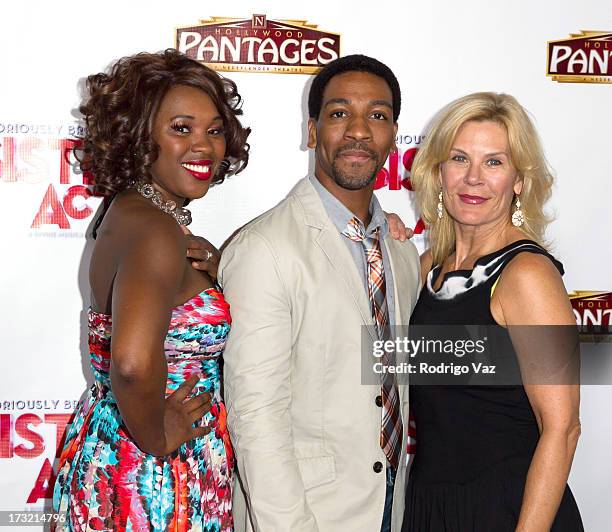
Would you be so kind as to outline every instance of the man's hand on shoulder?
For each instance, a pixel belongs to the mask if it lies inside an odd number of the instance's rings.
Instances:
[[[414,233],[413,233],[412,229],[408,228],[400,217],[395,213],[389,213],[385,212],[386,219],[389,225],[389,233],[393,239],[403,241],[411,239]]]

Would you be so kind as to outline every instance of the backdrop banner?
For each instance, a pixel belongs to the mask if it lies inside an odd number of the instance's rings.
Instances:
[[[83,130],[78,111],[85,76],[102,71],[119,58],[139,52],[177,48],[234,80],[244,100],[243,123],[251,127],[249,167],[190,205],[194,220],[189,229],[220,246],[236,229],[282,200],[297,180],[312,173],[315,164],[307,145],[307,96],[312,77],[321,66],[340,56],[359,52],[383,60],[397,75],[403,92],[396,151],[376,178],[376,193],[386,211],[397,213],[415,233],[413,240],[421,252],[427,245],[427,230],[417,211],[411,183],[412,164],[433,115],[451,100],[478,90],[513,94],[532,115],[556,178],[548,210],[554,217],[547,234],[551,251],[564,265],[564,280],[580,330],[582,357],[611,357],[612,277],[606,264],[612,264],[610,229],[610,125],[612,121],[612,7],[602,0],[530,2],[526,0],[409,2],[391,1],[341,3],[317,0],[299,4],[264,0],[255,5],[244,0],[216,4],[192,0],[177,3],[109,0],[95,5],[69,0],[50,2],[22,0],[5,4],[0,10],[0,209],[2,269],[0,279],[0,379],[0,525],[9,524],[10,512],[48,509],[64,432],[77,402],[92,381],[87,350],[88,269],[92,240],[88,234],[101,200],[92,196],[89,176],[77,170],[72,150]],[[601,364],[601,374],[582,388],[582,434],[569,480],[588,531],[609,531],[612,478],[611,438],[612,364]],[[42,528],[41,522],[31,522],[33,530]]]

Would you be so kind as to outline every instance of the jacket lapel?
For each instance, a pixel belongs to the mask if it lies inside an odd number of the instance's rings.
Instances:
[[[329,218],[321,201],[316,191],[306,177],[298,182],[290,194],[295,194],[304,210],[304,221],[307,226],[317,229],[315,233],[314,242],[320,249],[350,295],[353,302],[360,314],[364,325],[369,325],[368,330],[373,340],[377,340],[370,308],[370,303],[360,276],[352,256],[338,231]]]
[[[412,295],[407,286],[405,278],[407,273],[406,268],[399,264],[400,260],[396,252],[395,243],[392,238],[388,237],[384,241],[387,251],[390,266],[393,273],[394,287],[395,315],[395,320],[397,325],[402,325],[407,324],[407,320],[409,320],[410,316],[403,316],[402,309],[407,305],[400,305],[400,301],[405,302],[407,298],[409,304]],[[407,308],[411,308],[410,303]]]

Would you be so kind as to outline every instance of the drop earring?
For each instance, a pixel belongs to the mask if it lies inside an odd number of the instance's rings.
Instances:
[[[440,191],[438,196],[437,213],[438,219],[442,219],[444,210],[442,188],[440,188]]]
[[[521,209],[521,203],[518,195],[516,195],[515,210],[512,216],[512,224],[516,227],[521,227],[525,220],[524,215]]]

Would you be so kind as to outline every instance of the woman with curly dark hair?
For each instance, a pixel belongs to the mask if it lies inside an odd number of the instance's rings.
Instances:
[[[209,275],[191,266],[182,227],[191,221],[185,204],[206,194],[210,186],[245,168],[248,158],[247,133],[238,120],[241,100],[234,83],[172,49],[156,54],[143,53],[118,60],[108,71],[87,78],[87,97],[80,109],[88,126],[79,158],[82,170],[93,173],[95,190],[105,198],[105,209],[96,223],[96,240],[90,267],[92,302],[89,314],[89,338],[91,365],[95,381],[68,430],[54,491],[54,510],[66,513],[65,530],[232,530],[231,502],[233,457],[225,422],[226,414],[220,391],[219,361],[230,325],[229,307]]]

